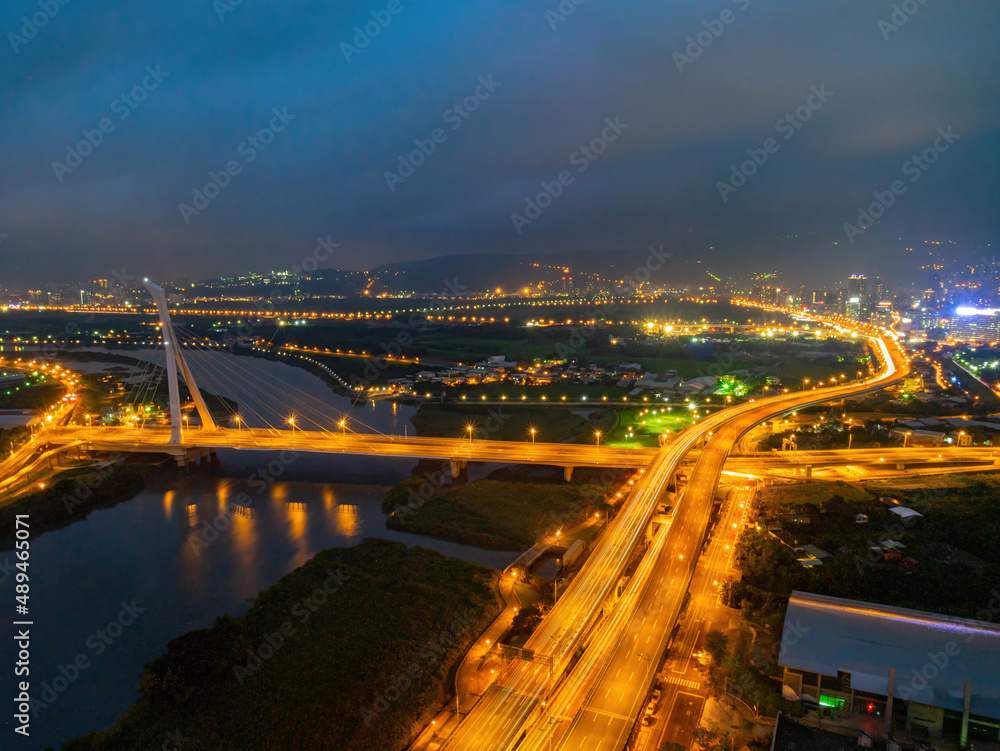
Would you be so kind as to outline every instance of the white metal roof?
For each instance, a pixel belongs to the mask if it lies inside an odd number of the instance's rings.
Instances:
[[[962,712],[964,683],[971,681],[971,713],[1000,719],[1000,628],[997,624],[863,602],[793,591],[786,613],[779,665],[835,677],[839,671],[851,672],[853,687],[874,693],[887,694],[889,668],[896,669],[895,697]],[[1000,594],[994,590],[992,601],[983,601],[983,609],[996,606],[992,612],[1000,613]]]

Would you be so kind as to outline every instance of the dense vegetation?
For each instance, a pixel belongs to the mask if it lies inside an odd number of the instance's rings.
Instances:
[[[889,426],[877,420],[868,420],[861,424],[851,424],[843,423],[838,420],[829,420],[811,425],[800,426],[795,430],[773,433],[764,437],[760,442],[758,450],[782,449],[784,439],[794,438],[798,450],[825,450],[844,449],[850,445],[853,449],[902,446],[902,439],[892,435]]]
[[[28,441],[30,436],[30,428],[23,425],[19,425],[6,429],[0,430],[0,458],[5,457],[15,449],[18,448]]]
[[[991,584],[1000,581],[1000,520],[995,513],[1000,496],[1000,479],[995,474],[946,478],[951,487],[904,489],[897,483],[875,483],[851,486],[844,483],[818,483],[774,489],[761,527],[780,521],[779,539],[762,530],[747,530],[737,542],[736,559],[744,575],[730,589],[731,604],[742,607],[748,619],[779,635],[785,606],[792,589],[974,618],[989,604]],[[790,546],[811,543],[835,555],[821,566],[802,568]],[[890,495],[925,515],[907,526],[878,502],[879,496]],[[887,557],[868,550],[887,538],[904,543],[903,555]],[[855,522],[856,513],[866,513],[870,520],[863,525]]]
[[[113,728],[67,743],[63,751],[125,751],[160,748],[169,733],[182,734],[184,751],[214,751],[256,749],[367,751],[397,751],[405,746],[447,699],[454,664],[501,608],[495,586],[496,572],[421,548],[408,549],[400,543],[371,539],[354,548],[325,550],[259,595],[251,609],[238,619],[220,618],[211,629],[191,632],[169,643],[166,654],[148,664],[140,682],[141,698]]]
[[[516,550],[530,545],[542,534],[584,518],[594,511],[605,508],[604,500],[610,489],[597,484],[530,483],[483,480],[453,487],[449,486],[436,487],[425,478],[417,477],[407,479],[389,491],[383,506],[391,512],[387,520],[389,528],[490,548]]]

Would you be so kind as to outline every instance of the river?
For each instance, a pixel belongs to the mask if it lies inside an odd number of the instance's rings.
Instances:
[[[114,723],[138,696],[138,677],[145,663],[163,653],[168,641],[190,630],[208,627],[222,614],[241,614],[255,595],[326,547],[349,547],[372,535],[430,548],[445,554],[502,569],[517,553],[490,551],[387,530],[379,502],[390,485],[410,475],[415,460],[233,451],[219,451],[218,462],[185,472],[158,473],[136,497],[61,529],[41,534],[31,540],[30,578],[31,666],[32,695],[47,702],[32,721],[29,739],[14,736],[11,710],[4,715],[6,747],[39,750]],[[313,410],[312,418],[331,427],[344,413],[359,432],[402,432],[416,408],[384,402],[356,408],[306,371],[282,363],[216,354],[247,373],[247,380],[270,389],[269,402],[252,402],[234,379],[227,382],[195,356],[191,365],[206,391],[216,390],[239,401],[248,421]],[[3,697],[17,694],[12,673],[14,628],[8,618],[0,627]],[[14,605],[13,552],[0,552],[0,597],[8,614]],[[257,483],[261,470],[278,477],[275,482]],[[236,514],[226,513],[228,503],[243,503]],[[481,476],[490,468],[481,466],[472,476]],[[243,407],[254,403],[253,413]]]

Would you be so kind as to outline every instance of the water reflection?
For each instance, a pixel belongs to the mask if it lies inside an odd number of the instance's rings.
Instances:
[[[231,538],[228,544],[235,564],[235,578],[233,584],[235,588],[244,591],[252,588],[255,582],[261,581],[261,568],[262,564],[260,546],[261,542],[257,524],[253,518],[253,508],[236,506],[236,510],[231,519]]]
[[[32,673],[48,679],[85,647],[87,639],[117,612],[123,599],[137,598],[147,611],[116,644],[113,652],[62,695],[23,747],[28,751],[59,746],[69,738],[112,725],[138,696],[136,679],[145,664],[162,654],[169,641],[190,630],[209,627],[222,614],[239,615],[257,594],[325,548],[353,546],[366,537],[381,537],[424,547],[500,569],[516,558],[516,553],[489,551],[388,530],[380,505],[388,486],[410,475],[417,460],[386,457],[348,457],[301,453],[291,465],[281,464],[279,452],[219,451],[219,462],[188,472],[159,477],[127,502],[94,512],[81,521],[32,539],[32,582],[43,595],[33,599]],[[403,435],[416,408],[382,402],[356,408],[308,372],[285,364],[219,354],[243,373],[264,379],[284,378],[293,390],[305,390],[323,405],[315,413],[327,420],[348,412],[348,428]],[[203,385],[243,403],[234,382],[208,377],[212,364],[195,356],[205,373],[196,373]],[[284,467],[280,481],[269,484],[266,491],[249,487],[250,478],[273,461]],[[293,407],[276,391],[268,404],[275,415],[287,415]],[[15,696],[10,671],[0,671],[0,694]],[[13,638],[9,622],[0,625],[0,643],[9,644]],[[129,350],[121,354],[161,361],[162,357]]]
[[[218,467],[162,479],[123,504],[95,512],[79,522],[32,540],[33,581],[45,597],[38,597],[32,667],[46,678],[54,675],[118,609],[120,601],[137,597],[147,612],[115,646],[114,659],[105,659],[48,709],[48,720],[25,747],[29,751],[62,744],[66,739],[111,725],[137,697],[137,679],[143,665],[162,653],[168,641],[192,629],[206,628],[221,614],[239,615],[258,593],[323,549],[353,545],[370,536],[394,539],[503,569],[517,553],[487,551],[387,530],[380,506],[387,485],[291,481],[274,482],[267,494],[255,495],[246,482],[258,465],[275,457],[267,454],[249,458],[239,452],[221,452]],[[341,476],[366,470],[356,458],[316,459],[313,467],[305,456],[294,469],[307,475]],[[393,482],[409,473],[405,462],[387,466],[373,459],[366,477],[378,476]],[[73,561],[74,569],[89,575],[68,576],[65,561]],[[245,494],[255,500],[252,506],[241,506],[236,500]],[[0,692],[9,689],[9,675],[0,675]],[[0,639],[13,638],[6,625],[0,625]]]
[[[337,513],[334,515],[333,520],[336,526],[336,533],[350,539],[358,537],[360,526],[360,519],[357,506],[348,504],[341,504],[336,507]]]

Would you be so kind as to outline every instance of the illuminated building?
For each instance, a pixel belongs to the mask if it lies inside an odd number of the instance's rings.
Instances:
[[[986,343],[998,341],[1000,329],[1000,320],[995,309],[983,309],[964,307],[957,307],[950,323],[949,332],[950,337],[957,341],[972,343]]]

